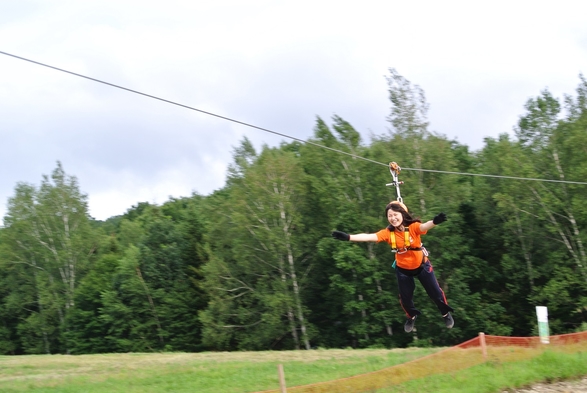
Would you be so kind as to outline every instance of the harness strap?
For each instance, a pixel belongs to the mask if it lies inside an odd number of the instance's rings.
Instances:
[[[409,228],[405,228],[404,231],[404,249],[409,250],[415,251],[419,251],[423,250],[423,247],[410,247],[411,244],[409,238],[410,240],[409,233]],[[398,249],[395,234],[395,229],[391,225],[386,229],[390,230],[390,237],[392,252],[396,252]]]
[[[390,229],[390,233],[391,247],[393,250],[397,250],[396,240],[394,231],[391,231]]]

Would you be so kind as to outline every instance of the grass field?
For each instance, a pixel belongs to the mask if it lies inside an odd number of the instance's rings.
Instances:
[[[288,384],[297,385],[335,379],[368,372],[399,364],[439,351],[439,349],[354,350],[328,350],[265,352],[124,354],[84,355],[73,356],[52,355],[0,356],[0,393],[25,392],[78,393],[183,392],[214,393],[242,393],[279,388],[277,365],[283,364]]]
[[[125,354],[83,355],[75,356],[53,355],[0,356],[0,393],[23,392],[104,393],[131,392],[154,392],[245,393],[279,388],[277,365],[283,363],[288,387],[336,379],[369,372],[404,363],[439,351],[443,348],[413,348],[388,350],[329,350],[266,352]],[[545,380],[565,379],[587,374],[587,351],[568,353],[557,351],[546,351],[531,359],[505,363],[492,361],[462,370],[417,379],[376,392],[432,392],[495,393],[509,387],[517,387]]]

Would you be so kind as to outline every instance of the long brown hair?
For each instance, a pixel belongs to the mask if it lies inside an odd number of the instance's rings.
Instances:
[[[416,222],[422,222],[420,218],[414,217],[407,211],[407,207],[402,203],[397,201],[392,201],[386,206],[385,211],[385,216],[387,219],[387,214],[390,209],[396,212],[401,212],[403,220],[401,225],[407,228],[410,225]],[[391,224],[390,227],[394,227]]]

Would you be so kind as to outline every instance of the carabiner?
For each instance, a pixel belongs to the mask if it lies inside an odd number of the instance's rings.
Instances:
[[[389,167],[390,172],[393,180],[392,183],[389,183],[385,185],[388,186],[393,186],[396,188],[397,196],[397,201],[402,202],[403,204],[403,199],[401,196],[400,189],[400,185],[404,183],[403,181],[399,181],[398,177],[401,170],[401,167],[395,162],[390,162]]]

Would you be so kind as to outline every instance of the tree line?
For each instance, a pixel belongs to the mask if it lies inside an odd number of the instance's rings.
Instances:
[[[101,221],[90,218],[86,197],[75,176],[67,174],[59,162],[50,175],[43,176],[40,186],[20,182],[9,199],[0,235],[0,354],[89,353],[163,351],[264,350],[429,346],[455,345],[479,334],[523,336],[537,335],[535,306],[548,306],[551,333],[558,334],[587,329],[587,185],[578,183],[587,181],[587,82],[581,74],[576,94],[557,99],[546,89],[527,101],[512,134],[486,139],[478,152],[429,129],[424,91],[391,68],[387,81],[390,101],[389,132],[364,141],[352,125],[337,115],[329,122],[317,117],[311,143],[292,142],[256,150],[246,137],[235,148],[224,187],[210,194],[170,199],[161,205],[139,202],[124,214]],[[423,312],[413,333],[403,333],[404,314],[400,306],[392,265],[394,258],[388,245],[338,242],[329,237],[333,229],[350,233],[373,232],[385,227],[384,206],[396,197],[387,168],[379,164],[395,161],[406,168],[430,168],[439,172],[402,170],[402,195],[410,210],[426,221],[443,210],[450,219],[423,238],[440,284],[454,310],[455,327],[449,331],[422,289],[416,288],[415,300]],[[560,180],[549,182],[514,179],[509,177]],[[441,172],[471,173],[496,176],[455,175]]]

